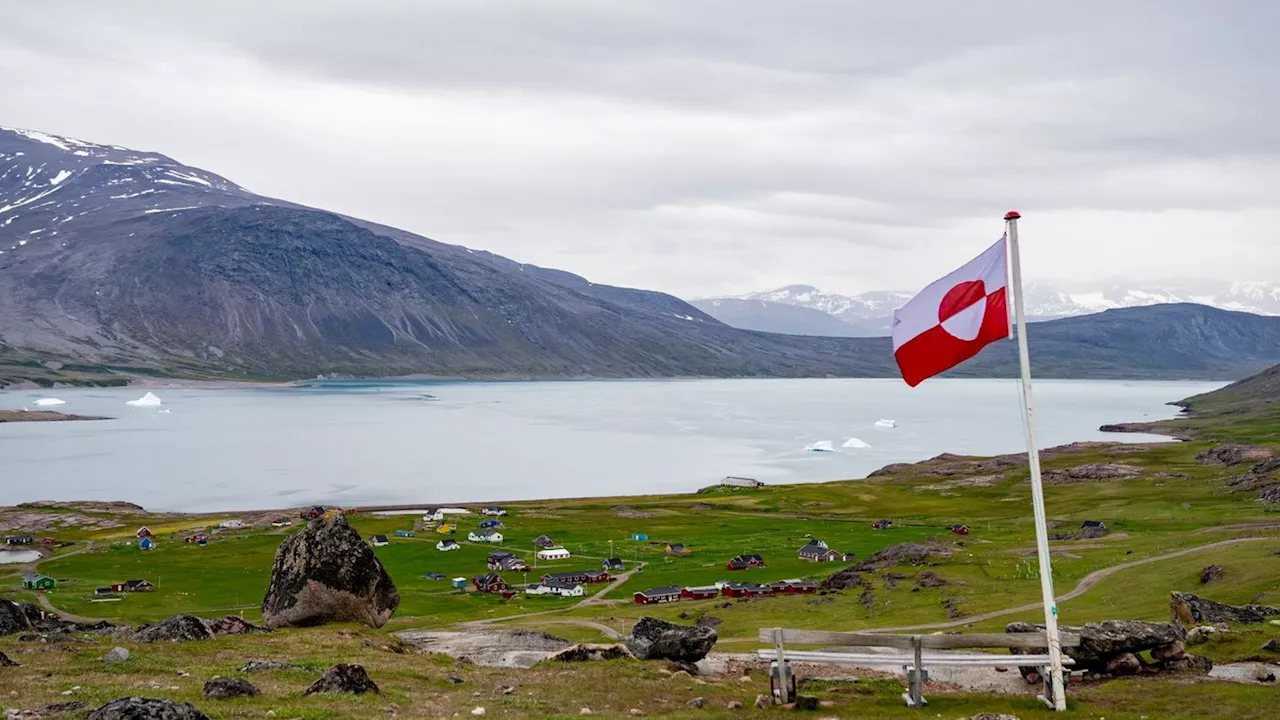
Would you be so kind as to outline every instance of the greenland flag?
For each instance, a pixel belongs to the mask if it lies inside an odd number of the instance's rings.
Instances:
[[[924,380],[953,367],[976,355],[986,345],[1011,336],[1006,299],[1007,253],[1004,237],[964,266],[928,286],[903,306],[894,311],[891,329],[895,358],[908,385],[914,387]]]

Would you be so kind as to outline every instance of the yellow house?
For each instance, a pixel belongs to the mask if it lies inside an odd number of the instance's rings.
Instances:
[[[443,535],[449,535],[454,533],[457,527],[447,524],[442,524],[434,531]]]

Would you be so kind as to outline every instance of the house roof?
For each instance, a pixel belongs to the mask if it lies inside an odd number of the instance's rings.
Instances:
[[[501,535],[495,530],[491,529],[487,529],[474,533],[477,537],[491,537]]]
[[[707,586],[687,587],[683,589],[695,593],[703,593],[707,592],[714,593],[719,593],[719,588],[713,585],[714,586]]]
[[[474,580],[480,584],[490,584],[498,582],[504,582],[502,578],[496,573],[487,573],[487,574],[475,577]]]
[[[139,579],[135,580],[128,580],[123,584],[127,587],[135,587],[143,585],[148,585],[152,584],[148,581],[143,579]]]
[[[577,583],[564,583],[553,580],[551,581],[543,581],[539,583],[539,585],[554,589],[572,590],[576,588],[581,588],[581,585]]]
[[[677,595],[681,593],[682,588],[675,586],[662,586],[639,591],[637,594],[647,597],[652,597],[670,595]]]
[[[1082,523],[1081,527],[1102,527],[1106,524],[1102,521],[1091,520],[1087,520]]]
[[[456,540],[450,539],[443,539],[438,544],[446,546],[454,545],[458,544]]]
[[[387,535],[373,535],[371,540],[378,542],[387,542]]]
[[[42,574],[34,573],[36,574],[27,574],[23,576],[23,581],[34,582],[43,579],[52,579]]]
[[[617,556],[612,558],[607,558],[604,562],[611,564],[623,564],[623,560]]]

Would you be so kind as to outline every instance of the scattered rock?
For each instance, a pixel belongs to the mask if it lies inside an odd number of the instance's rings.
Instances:
[[[187,641],[208,640],[213,639],[213,634],[203,621],[191,615],[178,615],[152,625],[143,625],[133,632],[132,637],[133,641],[146,643],[164,641],[176,642]]]
[[[112,701],[88,714],[85,720],[209,720],[206,715],[190,703],[177,703],[166,700],[135,697],[127,697]]]
[[[625,645],[617,644],[578,644],[565,649],[550,656],[547,661],[565,662],[601,661],[619,659],[635,659],[632,654]]]
[[[635,717],[640,717],[644,716],[644,712],[638,708],[630,708],[628,712],[629,715]]]
[[[63,716],[74,715],[82,718],[89,706],[85,702],[75,701],[69,702],[52,704],[29,710],[23,711],[12,709],[6,711],[5,716],[6,720],[10,718],[17,720],[41,720]]]
[[[739,682],[744,684],[748,684],[752,682],[752,680],[749,675],[745,674],[739,677]]]
[[[681,682],[692,680],[692,676],[687,672],[682,670],[672,673],[669,678],[674,681]]]
[[[1185,643],[1188,646],[1197,645],[1206,642],[1211,635],[1221,632],[1218,628],[1211,626],[1197,626],[1188,631]]]
[[[702,627],[714,628],[720,625],[723,621],[719,618],[712,616],[705,616],[700,618],[696,621],[695,626]]]
[[[727,709],[732,710],[738,710],[743,708],[743,703],[738,700],[732,700],[727,703]]]
[[[1111,660],[1119,655],[1132,654],[1167,646],[1185,640],[1186,634],[1182,627],[1175,623],[1156,623],[1136,621],[1109,621],[1101,623],[1089,623],[1081,627],[1061,627],[1062,631],[1080,634],[1080,646],[1065,649],[1066,654],[1076,662],[1073,669],[1103,672]],[[1006,625],[1006,632],[1042,632],[1044,627],[1022,622],[1015,622]],[[1014,654],[1026,654],[1025,650],[1013,649]]]
[[[454,676],[445,676],[444,680],[450,684],[461,684],[465,682],[465,680],[461,678]]]
[[[593,711],[588,707],[582,707],[579,712],[579,715],[592,715]]]
[[[870,572],[882,570],[890,567],[926,565],[933,558],[945,559],[951,557],[952,549],[943,546],[913,543],[902,543],[888,546],[868,557],[856,565],[852,569],[858,572]],[[824,582],[824,587],[832,588]]]
[[[380,693],[378,686],[372,681],[363,667],[359,665],[347,664],[339,664],[330,668],[314,683],[305,691],[304,695],[333,692],[360,694],[371,692]]]
[[[1203,465],[1231,466],[1247,462],[1256,462],[1264,461],[1273,457],[1273,452],[1266,447],[1234,444],[1226,444],[1217,446],[1199,454],[1195,459]]]
[[[913,591],[922,588],[932,588],[941,587],[949,584],[947,581],[935,572],[931,571],[923,571],[918,576]]]
[[[885,590],[892,590],[896,588],[898,582],[907,578],[907,576],[892,572],[884,572],[880,577],[885,581]]]
[[[238,669],[240,672],[251,673],[257,673],[272,670],[279,670],[300,669],[300,667],[291,663],[275,660],[250,659]]]
[[[213,677],[203,685],[203,693],[206,698],[213,699],[223,699],[237,697],[246,697],[258,695],[259,691],[254,685],[243,679],[222,677]]]
[[[757,694],[754,704],[756,709],[766,709],[770,707],[773,702],[771,697],[767,695]]]
[[[821,585],[824,590],[846,590],[858,587],[870,588],[870,581],[854,567],[849,567],[832,574],[822,581]]]
[[[1189,672],[1199,674],[1207,674],[1213,669],[1214,665],[1208,657],[1185,654],[1182,657],[1165,661],[1161,669],[1168,672]]]
[[[4,652],[0,651],[0,667],[20,667],[19,663],[9,658]]]
[[[1138,476],[1142,473],[1142,467],[1121,463],[1108,463],[1104,462],[1082,465],[1070,468],[1046,470],[1043,475],[1046,482],[1058,484],[1065,484],[1085,481],[1130,478]]]
[[[980,713],[971,717],[967,720],[1020,720],[1017,716],[1000,713]]]
[[[225,616],[225,617],[212,621],[208,624],[211,631],[216,634],[247,634],[264,631],[267,629],[251,624],[246,620],[238,616]]]
[[[1261,647],[1262,651],[1276,652],[1280,652],[1280,639],[1272,638]]]
[[[1256,624],[1266,622],[1267,618],[1280,615],[1280,608],[1260,605],[1247,605],[1233,606],[1206,599],[1188,593],[1172,592],[1170,602],[1171,616],[1176,621],[1185,624],[1216,623],[1233,623]]]
[[[116,664],[126,662],[131,655],[127,649],[120,647],[115,647],[103,656],[103,661],[108,664]]]
[[[513,694],[518,690],[512,686],[500,686],[495,689],[494,693],[504,695],[509,695]]]
[[[399,605],[400,597],[389,575],[360,535],[341,514],[328,514],[308,524],[307,528],[287,538],[280,546],[275,557],[270,584],[262,606],[264,624],[269,628],[292,626],[312,626],[335,622],[359,622],[377,628],[385,624]]]
[[[632,629],[631,635],[626,639],[626,645],[637,659],[668,659],[683,662],[694,663],[706,656],[714,646],[718,638],[716,630],[710,627],[684,626],[649,617],[643,617]]]
[[[1213,581],[1222,579],[1225,574],[1225,569],[1220,565],[1212,564],[1203,568],[1199,580],[1202,585],[1207,584]]]
[[[685,706],[692,708],[702,708],[706,706],[706,699],[702,697],[695,697],[687,702]]]
[[[818,710],[820,706],[819,698],[815,696],[804,695],[800,695],[795,698],[794,706],[794,710],[799,711],[807,711]]]
[[[1123,653],[1114,657],[1108,661],[1105,667],[1106,673],[1117,676],[1123,676],[1134,675],[1140,672],[1142,665],[1138,658],[1132,653]]]
[[[1186,655],[1185,646],[1183,642],[1179,641],[1166,646],[1157,648],[1151,651],[1151,655],[1153,659],[1159,661],[1176,660],[1180,659]]]
[[[486,712],[486,708],[478,706],[471,710],[471,715],[476,716],[483,716]]]

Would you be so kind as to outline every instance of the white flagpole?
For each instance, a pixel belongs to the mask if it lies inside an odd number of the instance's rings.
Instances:
[[[1020,368],[1024,426],[1029,461],[1041,586],[1045,613],[1045,620],[1050,668],[1049,688],[1053,698],[1045,698],[1058,712],[1066,709],[1064,689],[1062,655],[1057,620],[1057,606],[1055,602],[1039,454],[1035,440],[1033,403],[1017,227],[1019,213],[1011,211],[1004,216],[1007,224],[1007,238],[1012,278],[1012,284]]]

